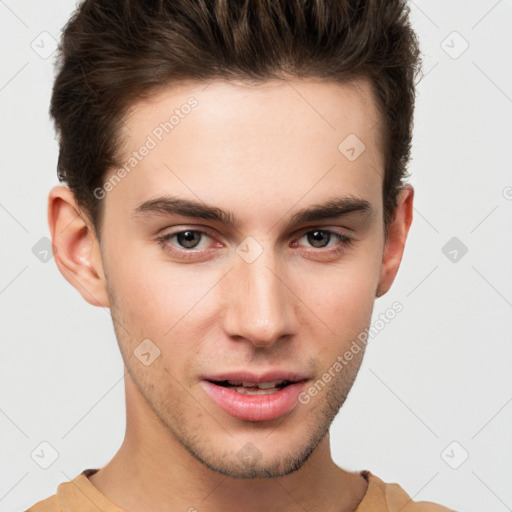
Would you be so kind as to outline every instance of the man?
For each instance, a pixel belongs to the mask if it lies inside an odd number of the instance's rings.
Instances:
[[[57,494],[33,506],[30,511],[222,511],[441,511],[449,509],[428,502],[415,503],[399,485],[386,483],[369,471],[347,472],[332,462],[328,429],[348,395],[361,364],[365,346],[360,335],[370,323],[375,298],[387,293],[398,271],[412,217],[413,189],[404,180],[411,138],[415,75],[420,55],[403,2],[252,0],[247,2],[191,0],[151,1],[91,0],[81,4],[64,30],[60,64],[50,107],[60,137],[59,176],[68,186],[56,186],[49,195],[48,217],[59,270],[90,304],[109,308],[125,366],[127,421],[125,440],[111,462],[101,469],[88,469],[58,487]]]

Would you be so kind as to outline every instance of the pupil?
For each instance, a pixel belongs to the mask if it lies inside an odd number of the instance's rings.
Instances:
[[[186,231],[177,235],[179,243],[184,247],[187,248],[192,248],[196,246],[198,241],[193,239],[198,239],[198,233],[197,233],[193,231]]]
[[[322,245],[322,240],[320,239],[324,238],[325,239],[327,234],[327,238],[326,243],[328,243],[330,239],[330,234],[320,230],[316,230],[308,234],[308,240],[313,246],[318,247],[319,247],[318,242],[320,242],[320,246],[324,248],[325,244]]]

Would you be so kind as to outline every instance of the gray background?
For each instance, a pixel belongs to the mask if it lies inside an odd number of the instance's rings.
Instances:
[[[330,431],[334,458],[339,465],[350,470],[368,469],[386,481],[400,483],[415,500],[432,500],[467,512],[512,510],[512,402],[511,341],[512,283],[512,126],[512,2],[508,0],[410,1],[413,24],[419,36],[424,59],[423,78],[419,81],[410,180],[416,189],[415,216],[401,269],[391,292],[376,301],[373,318],[399,300],[405,309],[371,340],[356,385]],[[54,493],[58,484],[74,477],[85,468],[105,466],[121,444],[125,425],[123,369],[108,310],[90,306],[61,276],[51,256],[45,263],[43,237],[49,237],[46,215],[47,193],[56,181],[57,144],[47,113],[53,76],[53,45],[76,2],[60,0],[51,2],[0,0],[0,45],[1,166],[0,215],[2,234],[0,273],[1,354],[0,451],[0,511],[17,512]]]

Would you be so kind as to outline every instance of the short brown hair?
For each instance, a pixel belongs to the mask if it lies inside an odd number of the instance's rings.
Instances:
[[[415,94],[414,81],[420,62],[418,43],[409,21],[409,8],[403,0],[85,0],[78,7],[64,28],[58,52],[58,70],[53,89],[50,109],[59,137],[58,177],[70,187],[79,205],[90,218],[99,237],[103,208],[93,191],[101,186],[108,170],[120,164],[116,160],[124,114],[134,101],[144,98],[157,88],[174,85],[185,80],[204,81],[215,79],[256,82],[287,77],[314,78],[341,83],[363,76],[370,79],[382,119],[385,164],[383,184],[384,223],[386,228],[393,215],[398,192],[404,183],[410,152]]]

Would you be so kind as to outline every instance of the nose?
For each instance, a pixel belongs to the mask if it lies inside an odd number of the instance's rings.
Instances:
[[[266,250],[254,261],[249,263],[237,257],[233,269],[228,273],[228,278],[224,283],[227,308],[224,312],[224,328],[227,334],[233,338],[247,340],[257,347],[270,347],[277,341],[287,335],[293,334],[296,324],[294,304],[298,300],[293,293],[283,265],[277,265],[275,257],[270,250]]]

